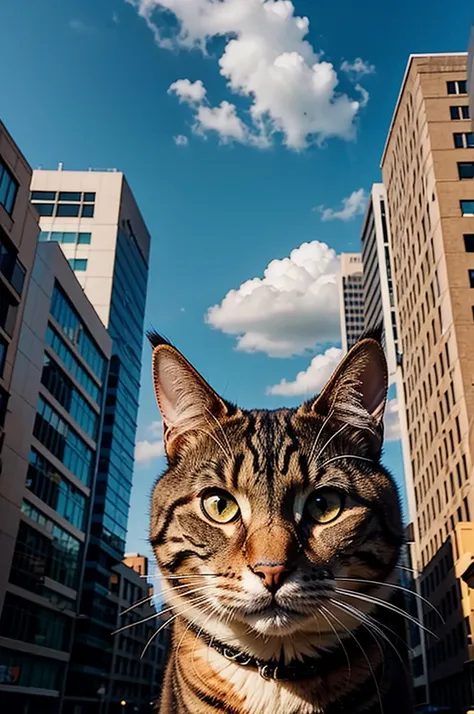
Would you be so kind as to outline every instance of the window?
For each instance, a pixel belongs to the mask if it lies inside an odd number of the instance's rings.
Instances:
[[[7,280],[20,296],[22,292],[26,273],[26,269],[17,257],[17,251],[11,243],[5,232],[0,227],[0,271]]]
[[[474,132],[469,132],[465,133],[453,133],[454,144],[455,148],[474,148]]]
[[[56,216],[61,217],[79,217],[79,204],[70,204],[66,203],[57,205]]]
[[[461,200],[460,202],[461,212],[463,216],[474,216],[474,199],[472,200]]]
[[[460,179],[474,179],[474,162],[458,162],[457,167],[458,165],[458,173]]]
[[[0,158],[0,203],[10,216],[12,213],[14,204],[18,189],[18,184],[9,170]]]
[[[71,629],[71,622],[69,617],[40,606],[37,604],[7,593],[5,599],[0,625],[0,632],[2,636],[57,650],[68,651]]]
[[[53,216],[54,204],[50,203],[33,203],[32,205],[34,206],[40,216],[44,216],[49,217]]]
[[[87,268],[87,263],[88,263],[87,259],[69,259],[69,263],[72,269],[76,271],[85,271]]]
[[[96,195],[95,192],[85,192],[83,196],[83,198],[84,202],[88,203],[95,202]]]
[[[41,231],[39,237],[40,242],[52,241],[61,243],[70,244],[78,243],[79,244],[91,244],[91,233],[86,233],[47,231]]]
[[[464,120],[470,118],[469,105],[462,105],[460,106],[450,106],[450,116],[452,120]]]
[[[1,336],[0,338],[0,377],[2,377],[5,363],[7,348],[8,348],[8,344]]]
[[[472,288],[474,288],[474,270],[470,269],[468,272],[469,276],[470,286]]]
[[[80,202],[81,200],[81,193],[79,192],[59,192],[59,196],[58,199],[60,202],[65,201],[71,201]]]
[[[464,234],[463,236],[465,248],[466,253],[467,252],[474,252],[474,234]]]
[[[50,201],[56,201],[56,192],[52,191],[32,191],[30,198],[31,200]]]
[[[467,80],[456,80],[454,81],[447,81],[447,91],[448,95],[452,95],[467,94]]]
[[[78,241],[76,241],[80,244],[90,244],[91,242],[91,233],[79,233],[78,236]]]
[[[101,390],[95,383],[73,354],[66,344],[52,327],[48,326],[46,338],[47,343],[54,351],[58,356],[63,364],[80,385],[84,388],[96,403],[100,403]]]
[[[94,204],[84,204],[82,207],[82,211],[81,216],[84,217],[90,217],[90,218],[94,217]]]

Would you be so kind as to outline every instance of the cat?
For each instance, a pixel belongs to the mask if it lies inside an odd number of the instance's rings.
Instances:
[[[153,350],[153,379],[157,402],[162,416],[168,468],[153,488],[150,539],[160,570],[168,620],[172,629],[172,643],[158,711],[162,714],[317,714],[411,714],[413,707],[403,645],[404,622],[396,569],[403,543],[403,528],[397,487],[380,461],[383,438],[383,419],[388,387],[387,369],[379,331],[365,334],[349,351],[320,394],[295,409],[243,410],[220,397],[176,348],[155,333],[148,334]]]

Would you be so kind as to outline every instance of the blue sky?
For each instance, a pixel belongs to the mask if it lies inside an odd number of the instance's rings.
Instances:
[[[109,0],[29,0],[19,3],[9,0],[0,4],[2,86],[0,94],[0,115],[33,167],[55,168],[60,160],[66,169],[117,167],[126,174],[153,237],[146,324],[166,333],[223,395],[245,407],[295,405],[303,396],[265,393],[270,386],[295,381],[296,374],[307,370],[315,354],[323,353],[313,368],[312,385],[336,357],[325,351],[337,342],[333,288],[321,287],[335,263],[324,244],[337,253],[358,249],[363,195],[379,177],[379,159],[409,53],[466,50],[472,14],[466,0],[452,0],[447,13],[443,0],[403,0],[390,4],[369,0],[361,4],[294,0],[294,16],[309,18],[309,31],[304,40],[293,17],[281,14],[290,4],[274,3],[273,10],[280,13],[277,25],[253,0],[224,0],[221,17],[209,11],[209,0],[137,0],[134,4]],[[163,458],[137,462],[129,526],[129,550],[145,550],[149,491],[154,479],[164,468]],[[141,454],[159,452],[158,418],[149,373],[150,349],[145,347],[138,439],[143,442]],[[398,443],[388,442],[385,460],[400,481],[402,476]],[[140,15],[158,5],[176,9],[176,15],[157,12],[147,15],[153,30]],[[239,287],[253,278],[261,279],[269,263],[292,256],[291,260],[272,264],[266,282]],[[333,71],[337,74],[339,103],[335,109],[331,104]],[[341,219],[318,207],[337,212],[352,194]],[[187,30],[188,45],[175,37],[179,28]],[[205,11],[199,18],[189,14],[189,7]],[[215,32],[232,32],[235,43]],[[274,306],[291,305],[285,316]],[[264,63],[277,56],[276,69]],[[291,254],[305,242],[313,245]],[[204,319],[212,305],[211,322]]]

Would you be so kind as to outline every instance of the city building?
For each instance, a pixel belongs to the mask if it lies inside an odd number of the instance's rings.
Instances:
[[[340,271],[338,275],[338,284],[342,348],[345,353],[357,341],[364,330],[364,298],[363,291],[362,258],[360,253],[342,253],[340,257]]]
[[[88,300],[58,245],[50,243],[38,245],[26,300],[11,381],[11,393],[6,417],[1,481],[2,575],[0,596],[3,606],[0,619],[0,698],[2,711],[23,714],[58,714],[71,650],[71,639],[79,613],[79,602],[95,484],[106,379],[111,352],[111,341],[102,323]]]
[[[427,636],[428,698],[433,705],[449,705],[458,713],[471,704],[468,658],[473,622],[468,600],[462,597],[461,584],[452,567],[460,555],[455,551],[453,535],[458,524],[469,523],[474,507],[473,477],[474,423],[474,155],[467,89],[467,58],[465,54],[412,55],[409,59],[389,131],[382,159],[382,173],[388,201],[393,283],[396,287],[399,350],[402,358],[402,385],[407,427],[416,517],[414,530],[416,561],[414,568],[420,573],[420,591],[445,617],[445,621],[425,610],[424,619],[440,640]]]
[[[474,127],[474,22],[471,28],[468,58],[468,80],[469,102],[471,118],[471,121]]]
[[[29,202],[29,188],[31,177],[31,168],[3,124],[0,120],[0,470],[1,466],[2,437],[10,390],[10,386],[19,333],[27,288],[36,248],[38,232],[38,217]],[[8,504],[4,504],[0,485],[0,552],[3,552],[5,536],[8,540],[11,534],[4,535],[3,505],[8,509]],[[0,583],[4,574],[0,573]]]
[[[364,311],[366,329],[372,329],[383,325],[383,338],[392,390],[394,390],[397,402],[406,491],[407,496],[409,525],[406,530],[406,543],[403,557],[408,570],[404,572],[404,585],[419,592],[420,582],[409,572],[417,562],[416,545],[419,539],[415,537],[417,518],[411,460],[403,385],[402,362],[398,337],[398,321],[396,297],[392,277],[393,272],[387,198],[384,184],[374,184],[369,197],[361,233],[363,277]],[[417,627],[409,626],[407,634],[409,638],[411,662],[416,698],[419,704],[425,703],[427,698],[426,675],[426,645],[424,632]],[[414,609],[414,615],[421,619],[423,615],[420,598],[414,599],[411,595],[406,598],[406,606]]]
[[[110,580],[124,553],[133,470],[144,326],[144,319],[150,243],[150,237],[124,174],[117,171],[64,171],[61,164],[57,171],[34,170],[31,187],[31,201],[40,215],[40,241],[59,243],[80,284],[108,331],[113,343],[106,393],[105,410],[92,519],[81,604],[65,695],[65,712],[75,712],[75,706],[85,702],[100,706],[98,691],[111,669],[112,651],[111,632],[116,624],[116,609],[109,599]]]
[[[137,554],[126,558],[115,567],[111,582],[111,599],[115,601],[117,614],[116,629],[136,623],[138,624],[114,636],[110,675],[104,683],[104,714],[122,714],[124,708],[139,714],[150,714],[150,704],[159,698],[162,686],[169,637],[166,622],[171,615],[160,617],[158,613],[153,592],[153,586],[147,581],[148,571],[148,559]],[[132,561],[133,567],[125,563]],[[83,714],[81,710],[77,709],[77,714]],[[84,714],[90,710],[84,707]]]

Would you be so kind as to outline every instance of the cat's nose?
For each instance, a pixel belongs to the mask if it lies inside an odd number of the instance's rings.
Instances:
[[[266,588],[273,593],[277,591],[290,571],[290,568],[286,565],[282,563],[276,564],[266,564],[256,564],[253,569],[256,574],[261,577]]]

